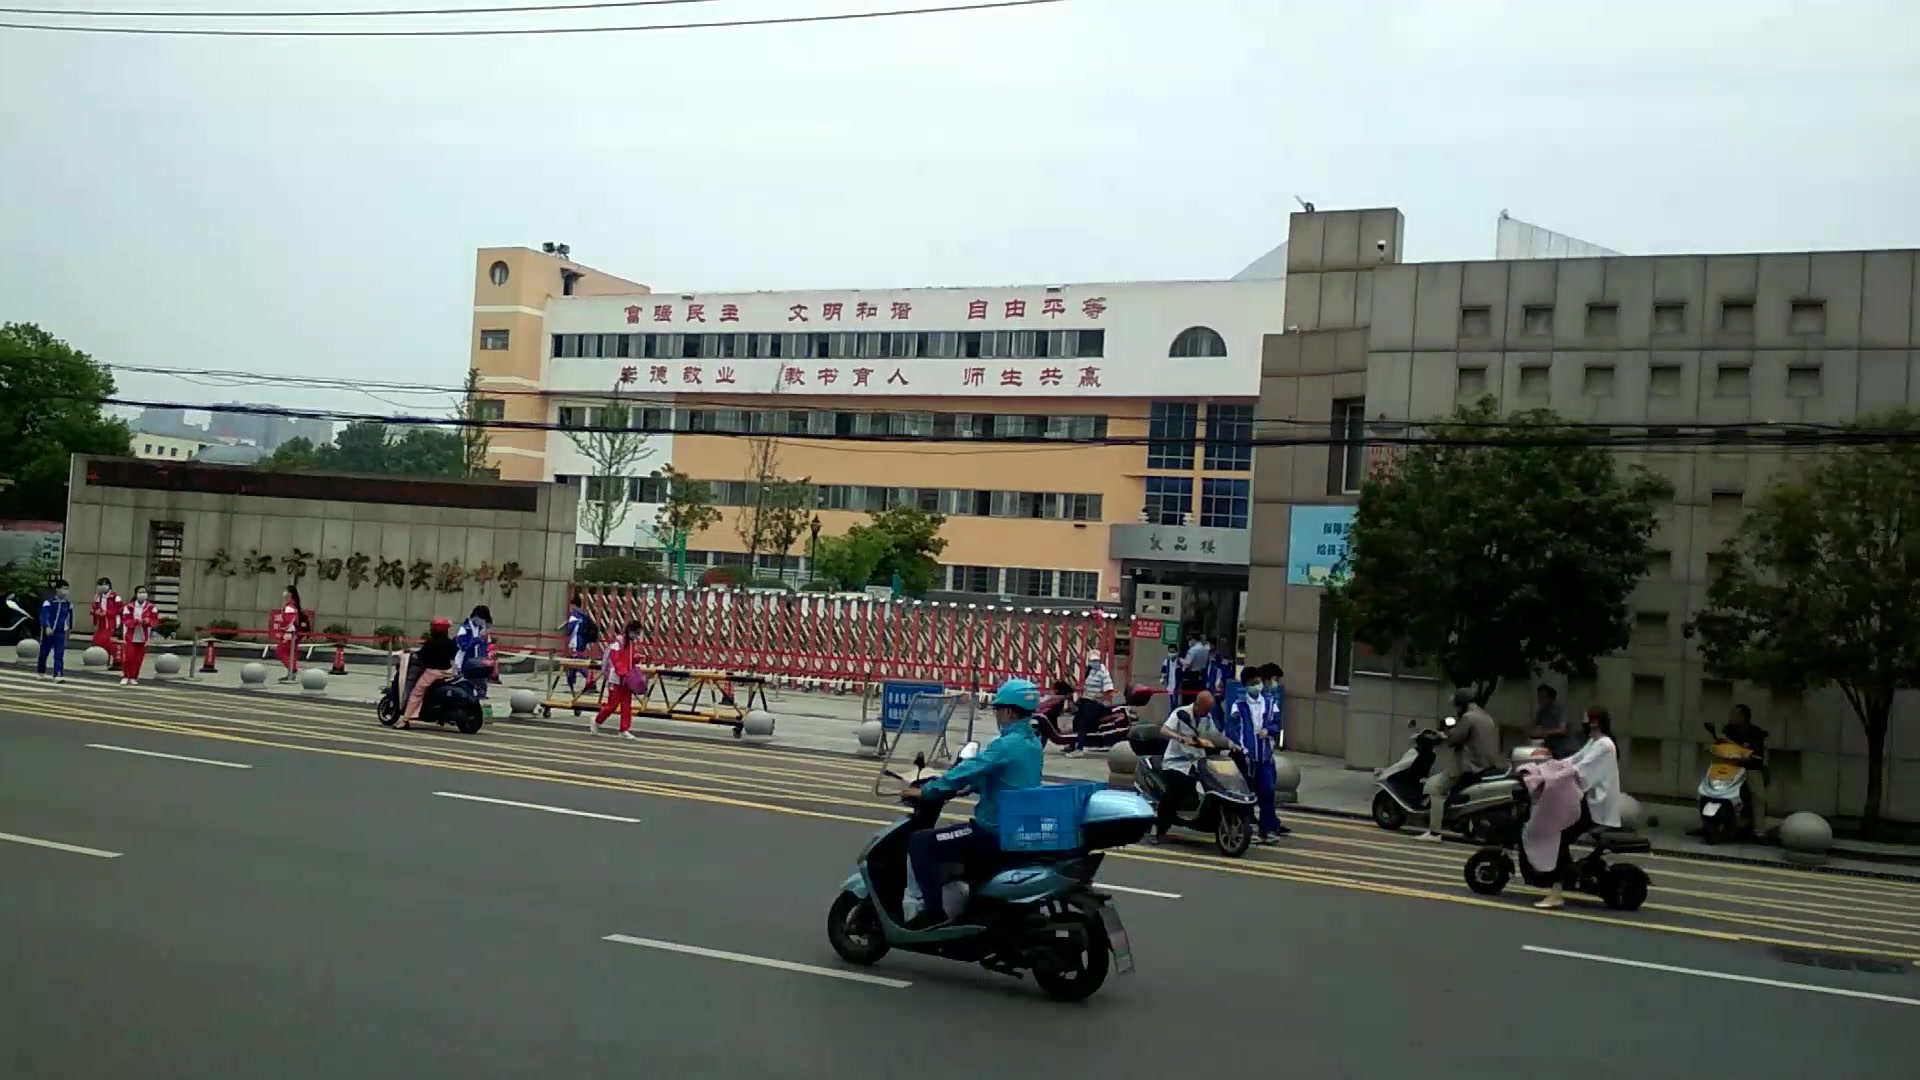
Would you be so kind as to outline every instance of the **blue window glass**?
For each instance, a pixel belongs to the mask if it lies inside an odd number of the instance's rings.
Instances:
[[[1207,479],[1203,482],[1199,523],[1203,528],[1248,528],[1250,509],[1250,481],[1241,479]]]
[[[1194,489],[1192,477],[1155,477],[1146,477],[1145,511],[1147,523],[1161,525],[1181,525],[1192,511]]]

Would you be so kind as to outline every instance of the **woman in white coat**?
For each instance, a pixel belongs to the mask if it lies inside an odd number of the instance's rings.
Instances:
[[[1585,721],[1587,741],[1569,760],[1578,775],[1584,798],[1584,810],[1579,821],[1562,836],[1560,866],[1571,866],[1570,849],[1572,840],[1592,825],[1608,828],[1620,828],[1620,779],[1617,747],[1612,736],[1609,711],[1601,706],[1591,706],[1586,710]],[[1564,906],[1561,883],[1557,879],[1549,888],[1548,896],[1535,906],[1545,909],[1557,909]]]

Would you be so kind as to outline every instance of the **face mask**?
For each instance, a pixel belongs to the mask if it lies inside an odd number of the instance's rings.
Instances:
[[[61,600],[67,600],[69,597],[69,591],[66,587],[62,587],[56,590],[56,597]]]
[[[110,585],[102,584],[97,587],[97,594],[103,596],[110,592],[111,589]]]
[[[143,591],[136,591],[134,598],[136,602],[144,602],[147,598],[147,594]]]

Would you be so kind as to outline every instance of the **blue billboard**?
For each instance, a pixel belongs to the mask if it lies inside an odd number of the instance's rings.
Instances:
[[[1288,567],[1287,584],[1323,587],[1335,582],[1335,570],[1346,555],[1348,539],[1357,507],[1349,505],[1293,505],[1290,511]]]

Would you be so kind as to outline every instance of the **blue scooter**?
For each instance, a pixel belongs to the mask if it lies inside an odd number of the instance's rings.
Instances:
[[[1083,814],[1078,848],[1053,852],[1002,852],[990,867],[946,867],[970,888],[963,904],[949,907],[961,913],[949,923],[921,930],[907,930],[901,904],[909,876],[907,847],[914,832],[937,826],[941,802],[903,795],[913,814],[881,831],[869,842],[828,913],[828,939],[837,954],[849,963],[865,966],[876,963],[893,949],[976,963],[991,971],[1019,978],[1029,970],[1043,990],[1057,1000],[1080,1002],[1100,989],[1112,968],[1125,975],[1134,969],[1125,929],[1109,897],[1093,890],[1092,883],[1104,857],[1099,850],[1139,842],[1153,826],[1154,807],[1133,791],[1103,790],[1091,794]],[[971,744],[961,751],[962,760],[978,749]]]

